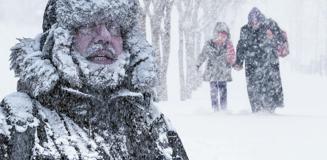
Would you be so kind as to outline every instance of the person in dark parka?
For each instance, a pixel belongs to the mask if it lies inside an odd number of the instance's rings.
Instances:
[[[237,46],[237,55],[236,62],[234,66],[235,70],[241,70],[245,64],[245,69],[247,84],[247,89],[252,111],[253,112],[265,111],[273,113],[277,107],[284,107],[284,100],[283,91],[280,73],[279,60],[278,56],[285,57],[288,53],[288,44],[286,34],[285,32],[281,30],[277,23],[271,19],[267,19],[257,8],[253,8],[249,14],[248,19],[248,24],[242,27],[240,35],[240,39]]]

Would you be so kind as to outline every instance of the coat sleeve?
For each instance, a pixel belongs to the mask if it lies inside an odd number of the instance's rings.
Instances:
[[[10,159],[31,159],[31,158],[33,154],[33,150],[35,141],[34,137],[36,130],[36,128],[35,127],[31,128],[30,127],[24,132],[13,132],[9,141],[9,147],[10,145],[9,151],[9,155]]]
[[[247,37],[247,31],[244,26],[241,30],[240,36],[240,40],[238,42],[236,52],[237,52],[236,55],[236,60],[235,65],[239,66],[243,66],[243,64],[245,59],[245,55],[248,48]]]
[[[8,144],[8,138],[4,135],[0,133],[0,159],[4,160],[8,159],[8,150],[7,152]]]
[[[0,105],[0,151],[0,159],[8,160],[11,159],[31,159],[33,153],[33,149],[35,140],[35,136],[38,120],[34,117],[33,112],[33,103],[30,99],[27,94],[17,92],[6,97],[2,101]]]
[[[269,18],[270,24],[270,28],[272,31],[276,40],[276,47],[275,45],[277,52],[278,56],[283,57],[287,56],[289,53],[289,48],[287,36],[286,32],[282,30],[274,20],[270,19]]]
[[[233,65],[235,63],[236,59],[236,54],[234,48],[234,47],[231,41],[228,41],[227,46],[227,56],[228,64]]]
[[[208,44],[209,43],[206,43],[203,48],[199,56],[198,57],[197,61],[196,66],[199,67],[207,60]]]
[[[281,44],[287,43],[287,39],[285,35],[284,37],[284,33],[285,33],[274,20],[270,19],[270,28],[274,34],[277,41],[278,46],[279,45],[283,45]]]
[[[4,111],[3,112],[3,107],[0,103],[0,159],[8,159],[8,145],[9,125],[7,123]]]
[[[187,160],[189,159],[183,145],[181,140],[176,131],[168,131],[167,133],[169,145],[173,148],[173,158],[177,159],[178,157],[181,160]]]
[[[165,146],[166,150],[170,148],[172,152],[170,152],[172,160],[187,160],[189,159],[186,152],[184,147],[182,141],[176,131],[173,127],[170,121],[162,114],[159,115],[159,116],[155,118],[155,119],[151,125],[152,130],[151,128],[152,135],[157,135],[156,137],[160,138],[158,139],[157,140],[157,144],[162,144],[162,146]]]
[[[23,132],[18,132],[16,128],[9,125],[8,126],[7,122],[1,124],[0,129],[0,140],[0,159],[2,160],[17,159],[31,159],[34,145],[34,137],[36,129],[35,127],[29,127]],[[8,119],[6,119],[6,121],[11,121]],[[13,129],[8,130],[6,129],[11,128]]]

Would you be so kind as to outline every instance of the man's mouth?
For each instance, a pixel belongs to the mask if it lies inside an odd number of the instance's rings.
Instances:
[[[91,55],[88,58],[87,56],[87,60],[88,60],[94,63],[99,64],[111,64],[115,62],[116,60],[116,58],[114,58],[107,53],[103,52],[99,52],[95,53]]]

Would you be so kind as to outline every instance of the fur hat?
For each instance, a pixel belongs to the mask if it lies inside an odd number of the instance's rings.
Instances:
[[[75,0],[49,0],[45,10],[43,22],[43,31],[45,32],[50,29],[53,24],[58,23],[62,27],[73,28],[97,22],[110,22],[114,21],[120,25],[125,31],[132,27],[136,22],[139,9],[139,5],[137,0]]]

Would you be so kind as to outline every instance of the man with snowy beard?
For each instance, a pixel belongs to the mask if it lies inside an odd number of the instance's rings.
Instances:
[[[73,160],[77,159],[88,160],[164,160],[177,159],[184,160],[188,159],[181,142],[178,136],[161,113],[157,111],[153,103],[154,92],[152,88],[156,85],[157,69],[155,64],[154,53],[138,26],[137,18],[139,9],[138,2],[133,0],[50,0],[47,5],[44,16],[43,25],[43,33],[33,39],[22,39],[17,45],[12,48],[11,61],[11,67],[19,79],[16,92],[4,98],[0,106],[0,159],[24,160],[29,159],[66,159]]]

